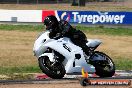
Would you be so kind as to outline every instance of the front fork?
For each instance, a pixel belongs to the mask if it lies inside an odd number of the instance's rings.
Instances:
[[[52,61],[55,65],[56,62],[62,63],[60,62],[63,62],[65,57],[56,51],[50,48],[49,47],[46,51],[46,53],[51,53],[53,56]]]

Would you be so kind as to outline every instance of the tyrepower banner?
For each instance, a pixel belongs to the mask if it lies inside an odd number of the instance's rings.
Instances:
[[[90,11],[56,11],[58,10],[52,11],[47,11],[43,10],[42,13],[42,21],[43,21],[45,17],[49,15],[53,15],[57,17],[58,20],[66,20],[71,23],[78,24],[132,24],[132,12],[106,12]]]

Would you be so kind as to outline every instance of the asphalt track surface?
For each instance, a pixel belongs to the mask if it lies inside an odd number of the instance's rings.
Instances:
[[[55,84],[53,83],[58,84],[62,84],[67,83],[65,84],[70,83],[77,83],[79,80],[79,78],[69,78],[57,79],[53,79],[49,78],[49,79],[34,80],[0,80],[0,84],[53,84],[51,83]],[[90,77],[88,78],[92,80],[95,79],[93,80],[100,79],[107,79],[105,80],[112,79],[120,79],[118,80],[123,79],[128,79],[132,80],[132,76],[126,77],[127,76],[123,76],[121,77],[108,77],[104,78],[94,77]]]
[[[80,79],[82,78],[67,78],[59,79],[55,79],[47,78],[49,79],[34,80],[0,80],[0,88],[81,88],[83,87],[80,83]],[[90,88],[132,88],[132,85],[131,84],[129,85],[88,85],[85,87]],[[123,77],[113,77],[103,78],[93,77],[89,77],[90,80],[103,79],[107,79],[105,80],[112,79],[120,79],[118,80],[122,79],[131,80],[131,82],[132,84],[132,78],[130,75],[129,77],[123,76],[125,77],[121,76]]]

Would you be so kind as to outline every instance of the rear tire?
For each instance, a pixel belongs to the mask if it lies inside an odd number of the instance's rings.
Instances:
[[[96,71],[95,74],[101,77],[112,77],[115,73],[115,65],[112,59],[107,55],[105,53],[96,51],[94,54],[96,54],[100,55],[106,59],[106,61],[104,62],[99,63],[101,62],[92,62],[95,64],[93,64],[95,68]]]
[[[46,56],[42,57],[40,57],[38,61],[39,61],[39,66],[43,73],[44,73],[48,76],[54,79],[60,79],[64,77],[65,73],[65,69],[63,65],[64,64],[62,64],[58,62],[56,62],[54,66],[51,66],[52,62],[50,62],[49,58]]]

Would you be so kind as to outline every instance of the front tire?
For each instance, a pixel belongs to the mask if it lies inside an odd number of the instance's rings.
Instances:
[[[53,62],[51,62],[47,56],[43,56],[45,57],[40,57],[38,61],[39,61],[39,66],[43,73],[44,73],[48,76],[54,79],[60,79],[64,77],[65,73],[65,69],[63,65],[64,64],[62,64],[58,62],[56,62],[52,67]]]

